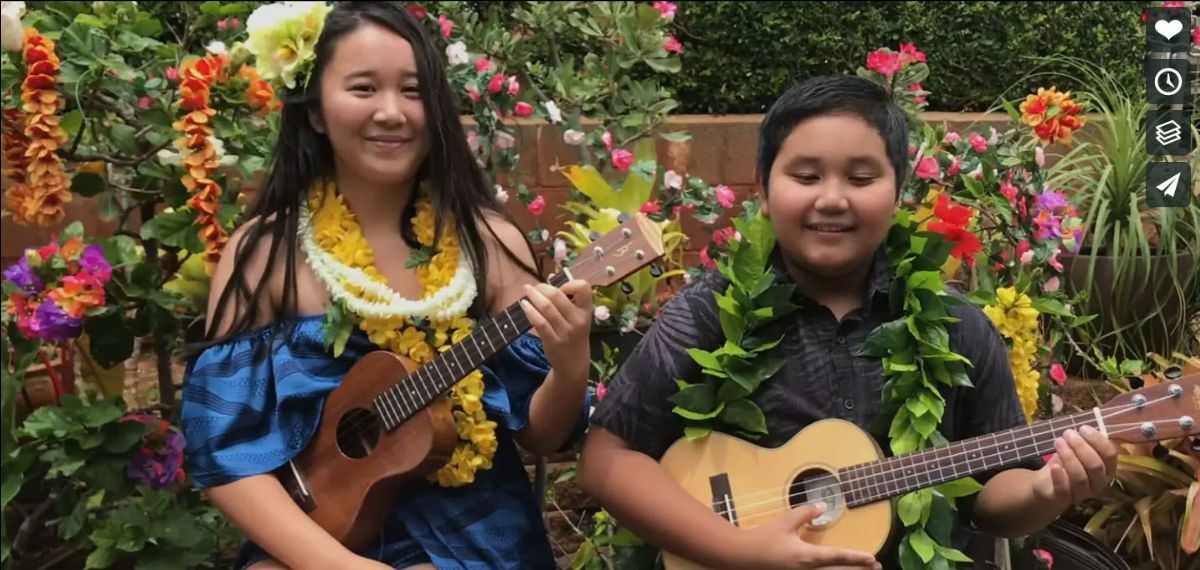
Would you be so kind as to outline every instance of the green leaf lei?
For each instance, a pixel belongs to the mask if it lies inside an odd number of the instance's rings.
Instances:
[[[949,443],[939,430],[946,405],[938,386],[972,386],[966,371],[969,360],[951,350],[946,325],[960,320],[949,315],[947,307],[966,302],[946,293],[940,272],[953,247],[940,233],[920,231],[911,211],[899,210],[886,244],[893,274],[891,314],[902,315],[871,332],[858,355],[882,359],[884,380],[882,411],[870,428],[877,434],[887,433],[893,455],[899,455]],[[776,240],[768,221],[753,205],[733,223],[743,239],[731,242],[729,255],[718,263],[718,270],[731,282],[724,292],[716,296],[725,344],[715,351],[690,348],[689,354],[703,369],[703,379],[695,385],[676,379],[679,391],[671,397],[675,413],[684,419],[686,438],[699,439],[718,429],[753,441],[767,432],[764,414],[751,399],[763,382],[774,375],[786,361],[784,355],[772,352],[792,322],[786,318],[798,308],[791,301],[795,285],[778,284],[768,262]],[[967,478],[900,496],[896,510],[905,528],[898,555],[903,570],[948,569],[971,559],[951,546],[955,499],[976,493],[982,487],[973,479]]]

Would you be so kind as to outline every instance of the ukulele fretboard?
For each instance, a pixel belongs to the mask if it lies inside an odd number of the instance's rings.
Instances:
[[[838,474],[849,507],[856,507],[995,469],[1009,468],[1035,457],[1042,456],[1054,450],[1054,440],[1070,429],[1077,429],[1086,425],[1096,427],[1097,423],[1093,411],[1045,421],[1032,425],[960,441],[946,446],[874,462],[856,465],[841,469]]]
[[[532,327],[518,301],[492,318],[478,320],[472,333],[399,382],[393,384],[373,400],[375,410],[387,431],[393,430],[414,414],[445,394],[454,385]],[[570,279],[560,272],[549,279],[549,284],[559,288]]]

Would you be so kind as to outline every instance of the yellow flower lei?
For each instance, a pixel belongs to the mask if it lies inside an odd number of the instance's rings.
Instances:
[[[1031,299],[1026,294],[1019,294],[1014,287],[997,288],[997,304],[984,307],[984,312],[998,328],[1002,336],[1010,340],[1009,363],[1013,373],[1018,393],[1027,421],[1031,421],[1038,408],[1038,382],[1041,374],[1033,368],[1038,352],[1038,325],[1039,311],[1033,307]]]
[[[447,464],[430,477],[443,487],[456,487],[474,483],[476,470],[490,469],[497,446],[495,431],[497,423],[487,419],[482,402],[484,383],[482,373],[477,369],[453,386],[448,399],[439,400],[434,406],[450,406],[460,441]],[[386,285],[386,279],[376,271],[374,254],[355,218],[331,182],[316,185],[310,193],[309,202],[315,239],[321,248],[344,265],[364,271],[373,280]],[[463,315],[446,321],[415,322],[402,314],[388,318],[373,318],[358,316],[358,325],[376,345],[408,358],[423,366],[432,360],[437,353],[444,351],[471,333],[474,322]],[[434,252],[428,262],[417,266],[416,271],[426,298],[448,285],[455,274],[460,253],[458,238],[453,231],[445,231],[434,249],[434,214],[431,202],[423,193],[418,199],[412,225],[422,248],[433,248]],[[350,294],[369,300],[375,300],[355,286],[342,282]]]

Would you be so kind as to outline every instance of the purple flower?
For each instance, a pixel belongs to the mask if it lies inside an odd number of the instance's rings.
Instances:
[[[98,277],[103,281],[108,281],[111,277],[111,266],[104,257],[102,247],[96,244],[86,246],[79,261],[81,267],[89,273]]]
[[[3,278],[14,283],[19,288],[28,294],[35,295],[43,289],[44,283],[29,266],[27,259],[23,256],[18,263],[10,266],[3,271]]]
[[[127,477],[136,483],[148,485],[155,488],[165,488],[182,482],[184,475],[182,468],[183,462],[183,451],[185,447],[185,438],[176,431],[167,431],[164,436],[163,444],[161,449],[154,449],[149,446],[143,446],[134,452],[134,456],[127,468],[126,473]]]
[[[1061,208],[1068,208],[1070,205],[1066,198],[1062,193],[1056,191],[1048,190],[1038,195],[1036,204],[1039,209],[1052,212],[1056,212]]]
[[[52,299],[47,299],[37,308],[32,325],[33,330],[38,337],[49,342],[62,342],[78,336],[82,329],[82,320],[74,318],[66,313]]]

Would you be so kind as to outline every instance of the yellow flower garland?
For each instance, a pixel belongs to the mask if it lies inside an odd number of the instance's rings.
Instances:
[[[487,419],[482,402],[484,383],[482,373],[476,369],[453,387],[448,400],[443,399],[433,405],[450,405],[460,440],[448,463],[431,477],[444,487],[455,487],[473,483],[477,469],[490,469],[497,446],[495,431],[497,423]],[[344,265],[361,270],[377,282],[386,284],[386,280],[376,271],[374,254],[355,218],[331,182],[316,185],[309,198],[314,236],[320,247]],[[358,325],[376,345],[408,358],[423,366],[437,355],[470,334],[474,324],[472,320],[463,316],[442,322],[414,323],[407,316],[399,315],[388,318],[366,318],[359,315]],[[432,295],[450,283],[456,272],[460,250],[457,237],[452,229],[443,232],[430,261],[417,267],[416,271],[425,297]],[[412,222],[419,243],[425,247],[434,247],[434,212],[428,197],[421,195]],[[369,301],[380,301],[351,284],[343,282],[343,286],[353,295]]]
[[[1014,287],[997,288],[997,304],[985,307],[984,312],[998,328],[1002,335],[1011,341],[1009,353],[1009,361],[1014,377],[1018,393],[1027,421],[1031,421],[1038,408],[1037,396],[1040,373],[1033,368],[1038,353],[1038,323],[1039,311],[1033,307],[1031,299],[1027,295],[1019,294]]]

